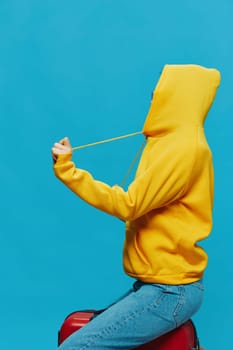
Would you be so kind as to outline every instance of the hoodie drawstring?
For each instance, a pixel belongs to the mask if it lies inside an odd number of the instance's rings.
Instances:
[[[74,147],[71,149],[74,151],[85,148],[94,146],[105,143],[123,139],[138,135],[142,134],[142,131],[138,132],[137,132],[125,135],[99,141],[96,142]],[[140,156],[143,149],[146,143],[146,138],[141,145],[134,158],[122,181],[121,180],[120,186],[122,187],[125,185],[128,178],[136,162]]]

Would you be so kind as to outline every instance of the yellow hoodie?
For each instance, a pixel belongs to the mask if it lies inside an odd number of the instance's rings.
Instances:
[[[194,65],[165,65],[158,83],[154,91],[152,102],[142,131],[147,138],[147,143],[139,163],[135,178],[126,191],[116,185],[112,187],[93,178],[89,172],[76,168],[71,159],[71,154],[59,155],[54,170],[57,177],[82,199],[91,205],[107,213],[126,221],[126,233],[123,256],[125,273],[133,277],[149,283],[186,284],[200,279],[207,264],[207,254],[197,243],[209,235],[212,227],[213,183],[213,170],[211,153],[204,134],[203,123],[213,101],[220,82],[220,73],[216,70]]]

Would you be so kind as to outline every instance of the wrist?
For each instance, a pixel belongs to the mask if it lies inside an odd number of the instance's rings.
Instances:
[[[61,154],[57,154],[56,157],[56,163],[55,161],[54,166],[70,161],[72,158],[72,151],[71,153]]]

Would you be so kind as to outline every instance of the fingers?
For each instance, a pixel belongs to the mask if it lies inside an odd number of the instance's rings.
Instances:
[[[54,146],[56,148],[62,150],[65,148],[67,147],[60,143],[55,143]]]
[[[62,139],[58,142],[61,144],[65,146],[67,146],[71,148],[72,148],[71,145],[71,144],[68,137],[66,137]]]
[[[65,154],[72,153],[72,149],[69,147],[61,145],[57,143],[55,143],[52,149],[52,153],[56,155],[57,154]]]
[[[72,148],[71,145],[71,144],[68,137],[65,137],[63,140],[63,144],[68,147]]]
[[[66,138],[64,138],[59,141],[60,144],[64,144],[64,142]]]
[[[55,143],[52,148],[52,157],[54,162],[56,162],[59,154],[71,154],[72,152],[72,147],[68,138],[66,137],[60,140],[60,141]]]

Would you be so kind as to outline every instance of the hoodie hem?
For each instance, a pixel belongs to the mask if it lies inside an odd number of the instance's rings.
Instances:
[[[166,275],[162,276],[138,275],[127,272],[126,272],[129,276],[136,279],[146,283],[152,283],[176,285],[187,284],[195,282],[202,279],[203,277],[203,273],[193,275],[189,274]]]

